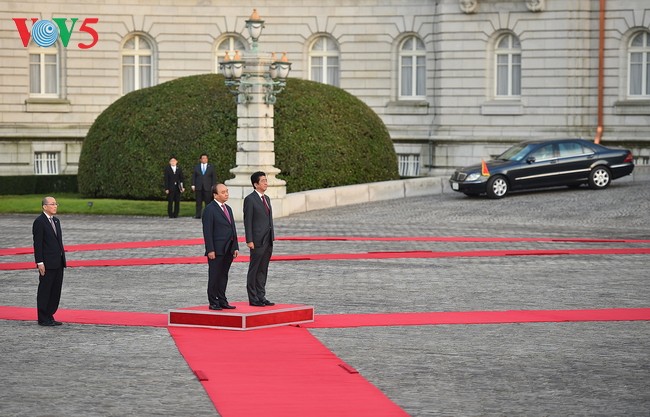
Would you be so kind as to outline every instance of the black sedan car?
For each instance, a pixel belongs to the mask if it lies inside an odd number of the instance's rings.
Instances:
[[[458,169],[454,172],[449,181],[452,189],[470,196],[485,194],[490,198],[502,198],[511,190],[558,186],[579,186],[586,183],[593,189],[603,189],[609,186],[611,180],[631,174],[634,168],[633,155],[629,150],[608,148],[583,139],[558,139],[556,140],[533,140],[514,145],[495,159],[479,164]]]

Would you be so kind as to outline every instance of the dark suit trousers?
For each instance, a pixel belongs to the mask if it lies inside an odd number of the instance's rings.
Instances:
[[[201,217],[203,203],[206,207],[213,199],[211,190],[198,190],[198,188],[195,192],[196,206],[196,212],[195,217]]]
[[[262,302],[266,300],[265,293],[266,295],[265,289],[267,278],[268,268],[272,253],[273,245],[268,243],[263,246],[250,251],[250,260],[247,278],[247,289],[249,300],[249,302]]]
[[[229,270],[233,260],[233,256],[230,252],[228,255],[218,255],[212,260],[208,259],[208,272],[209,276],[207,292],[209,304],[214,305],[222,305],[227,303],[226,292]]]
[[[64,268],[52,269],[48,269],[46,266],[45,276],[39,276],[39,283],[37,293],[37,302],[38,322],[48,322],[54,320],[53,316],[57,310],[59,305],[61,294]]]
[[[179,212],[180,208],[180,203],[181,195],[180,190],[174,189],[170,189],[168,196],[168,215],[170,218],[174,217],[178,217]]]

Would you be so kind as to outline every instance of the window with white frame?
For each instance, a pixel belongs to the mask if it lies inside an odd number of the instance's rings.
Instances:
[[[148,39],[141,35],[132,35],[124,44],[122,48],[122,93],[125,94],[143,88],[149,87],[153,85],[153,64],[154,56],[153,45]]]
[[[496,80],[495,84],[496,90],[494,95],[498,98],[509,98],[520,97],[521,93],[521,47],[519,39],[515,36],[511,34],[504,34],[497,40],[495,50]]]
[[[226,52],[228,52],[231,59],[234,58],[234,51],[245,51],[247,48],[246,44],[244,40],[238,37],[232,36],[228,36],[221,41],[218,45],[216,50],[215,63],[215,71],[220,72],[219,64],[224,61],[223,60]]]
[[[320,36],[312,42],[309,52],[309,70],[310,80],[339,87],[339,50],[337,45],[331,38],[324,36]]]
[[[413,98],[421,99],[425,97],[426,93],[426,52],[424,44],[420,39],[414,36],[410,36],[403,40],[399,49],[399,80],[399,94],[400,98],[412,99]]]
[[[34,152],[34,173],[37,175],[59,175],[59,152]]]
[[[420,154],[398,154],[398,165],[399,175],[403,177],[412,177],[419,176],[420,160]]]
[[[650,95],[650,33],[646,32],[641,32],[631,38],[629,46],[629,96],[636,98],[642,98],[647,99]]]
[[[58,42],[46,48],[32,44],[29,49],[30,96],[34,97],[55,98],[59,97],[59,86],[60,64]]]

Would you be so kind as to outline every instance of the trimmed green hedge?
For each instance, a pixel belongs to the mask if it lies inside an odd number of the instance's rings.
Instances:
[[[78,193],[77,175],[32,175],[30,176],[0,176],[0,195],[16,195],[39,194],[44,195],[58,193]]]
[[[222,182],[233,177],[229,170],[235,167],[237,118],[235,97],[225,88],[223,75],[207,74],[181,78],[152,87],[135,91],[120,98],[99,115],[84,141],[79,166],[79,190],[84,196],[141,199],[164,198],[163,171],[171,155],[175,155],[185,174],[186,198],[192,198],[189,188],[192,170],[201,153],[207,153],[216,170],[218,180]],[[379,117],[360,100],[339,88],[303,80],[289,79],[274,108],[276,167],[282,171],[278,177],[286,180],[288,192],[360,183],[398,179],[397,159],[388,131]]]
[[[382,120],[364,103],[344,90],[320,83],[289,78],[286,90],[279,95],[275,110],[275,137],[276,165],[282,172],[279,176],[287,181],[287,192],[293,192],[338,186],[399,179],[397,158],[389,133]]]

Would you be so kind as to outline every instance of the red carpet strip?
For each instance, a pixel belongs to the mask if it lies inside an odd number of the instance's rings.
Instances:
[[[277,241],[385,241],[389,242],[400,241],[450,242],[540,242],[563,243],[650,243],[650,240],[626,239],[565,238],[543,238],[479,237],[370,237],[346,236],[342,237],[332,236],[318,236],[314,237],[298,236],[276,237]],[[114,250],[171,246],[180,246],[203,245],[203,238],[195,238],[193,239],[167,240],[137,241],[129,242],[115,242],[88,244],[66,245],[66,252],[89,251]],[[33,247],[23,247],[21,248],[0,248],[0,256],[33,254]],[[245,237],[239,237],[238,241],[243,242]]]
[[[159,313],[128,312],[89,310],[81,310],[59,309],[56,314],[56,319],[60,321],[70,323],[100,325],[116,325],[131,326],[154,327],[167,327],[168,323],[168,315]],[[37,321],[37,313],[36,308],[9,306],[0,306],[0,320],[7,320],[32,321]]]
[[[336,356],[305,329],[289,326],[243,332],[175,327],[170,327],[169,331],[186,361],[197,376],[222,417],[247,417],[254,416],[277,417],[352,417],[371,416],[376,417],[409,416],[405,412],[352,368]]]
[[[271,261],[345,260],[366,259],[397,259],[420,258],[450,258],[473,257],[520,256],[557,256],[580,255],[645,255],[650,254],[650,248],[604,248],[582,249],[546,250],[498,250],[438,252],[430,251],[406,251],[351,253],[278,255],[272,257]],[[198,264],[206,262],[204,256],[197,257],[159,258],[128,258],[96,260],[71,260],[67,262],[68,267],[93,267],[138,266],[168,264]],[[0,270],[20,270],[35,269],[35,264],[31,262],[13,262],[11,263],[0,263]],[[249,256],[239,256],[234,262],[249,262]]]
[[[443,312],[374,314],[351,314],[317,315],[314,322],[299,325],[306,328],[336,328],[382,326],[403,326],[489,324],[522,323],[553,322],[617,321],[650,321],[650,308],[616,308],[614,309],[571,310],[525,310],[491,311]]]
[[[613,308],[609,309],[559,310],[524,310],[488,311],[430,312],[378,313],[370,314],[348,314],[316,315],[313,323],[300,324],[300,327],[311,328],[335,328],[385,326],[461,325],[474,324],[489,324],[555,322],[612,321],[650,321],[650,308]],[[112,311],[59,309],[56,316],[58,320],[73,323],[84,324],[165,327],[168,325],[168,314],[162,313],[123,312]],[[0,320],[16,320],[25,321],[36,320],[36,307],[0,306]]]
[[[526,323],[538,322],[650,320],[650,308],[629,309],[504,311],[446,312],[380,314],[318,315],[315,322],[296,327],[287,326],[243,332],[235,331],[176,327],[168,328],[179,350],[223,417],[246,417],[257,415],[272,417],[357,417],[362,416],[385,417],[403,417],[408,415],[353,368],[337,357],[308,332],[307,328],[460,324]],[[91,324],[166,327],[168,314],[60,309],[56,315],[57,319],[65,322]],[[0,320],[36,320],[36,308],[0,306]]]

